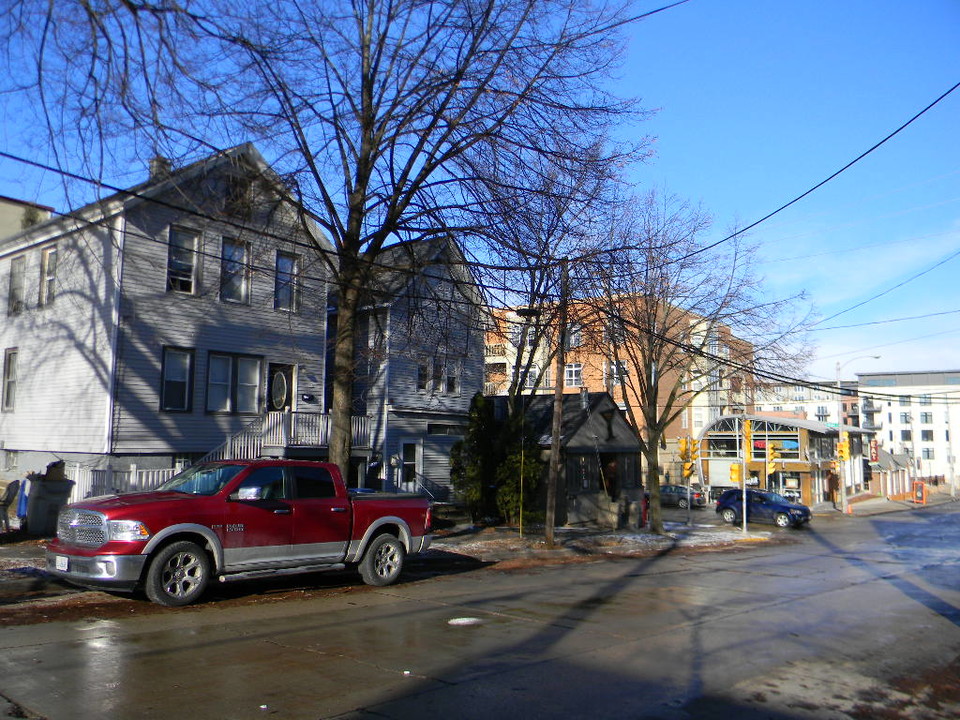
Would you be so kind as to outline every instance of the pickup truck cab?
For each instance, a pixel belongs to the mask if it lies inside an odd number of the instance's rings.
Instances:
[[[77,585],[121,591],[143,589],[150,600],[166,606],[186,605],[200,599],[213,577],[225,581],[357,566],[365,583],[381,586],[398,581],[406,555],[424,551],[430,545],[431,505],[425,497],[409,494],[349,493],[335,464],[288,460],[227,460],[190,467],[153,491],[91,498],[64,507],[58,517],[57,536],[46,548],[46,568],[49,573]]]

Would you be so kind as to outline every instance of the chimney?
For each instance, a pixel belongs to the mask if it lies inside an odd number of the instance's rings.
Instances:
[[[172,173],[172,165],[170,160],[162,156],[158,155],[150,160],[149,167],[149,179],[152,181],[160,181],[169,177]]]

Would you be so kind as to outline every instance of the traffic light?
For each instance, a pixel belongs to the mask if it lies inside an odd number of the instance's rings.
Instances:
[[[683,472],[683,477],[687,479],[691,478],[695,474],[696,468],[696,464],[699,459],[699,443],[692,438],[684,438],[680,441],[684,443],[681,447],[681,453]]]
[[[837,446],[837,456],[840,461],[848,461],[850,458],[850,451],[849,434],[843,431],[840,435],[840,439]]]
[[[768,442],[767,451],[767,463],[766,467],[768,476],[773,474],[776,470],[776,462],[780,457],[780,450]]]
[[[745,451],[744,452],[744,457],[748,459],[752,457],[752,422],[748,419],[743,420],[743,439]]]
[[[738,463],[734,463],[730,465],[730,481],[735,484],[741,483],[742,475],[741,465]]]

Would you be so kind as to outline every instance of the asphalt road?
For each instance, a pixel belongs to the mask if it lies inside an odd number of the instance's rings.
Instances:
[[[501,565],[465,565],[445,573],[414,572],[408,583],[375,590],[334,579],[318,593],[263,595],[239,605],[224,599],[193,607],[101,619],[0,628],[0,693],[10,701],[8,716],[60,718],[447,718],[885,718],[957,718],[960,708],[960,503],[937,507],[879,516],[818,519],[809,530],[783,531],[782,543],[742,544],[733,549],[666,550],[649,557],[608,559],[508,570]]]

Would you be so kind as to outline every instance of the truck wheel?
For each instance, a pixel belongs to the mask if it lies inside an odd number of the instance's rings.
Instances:
[[[400,575],[403,567],[405,556],[404,544],[398,538],[388,534],[383,534],[376,537],[369,545],[359,566],[359,571],[365,583],[374,586],[385,586],[396,582]]]
[[[145,591],[148,598],[157,604],[174,607],[186,605],[196,601],[204,593],[210,578],[210,561],[205,551],[195,543],[187,541],[178,541],[170,544],[159,551],[149,564],[145,584]]]

